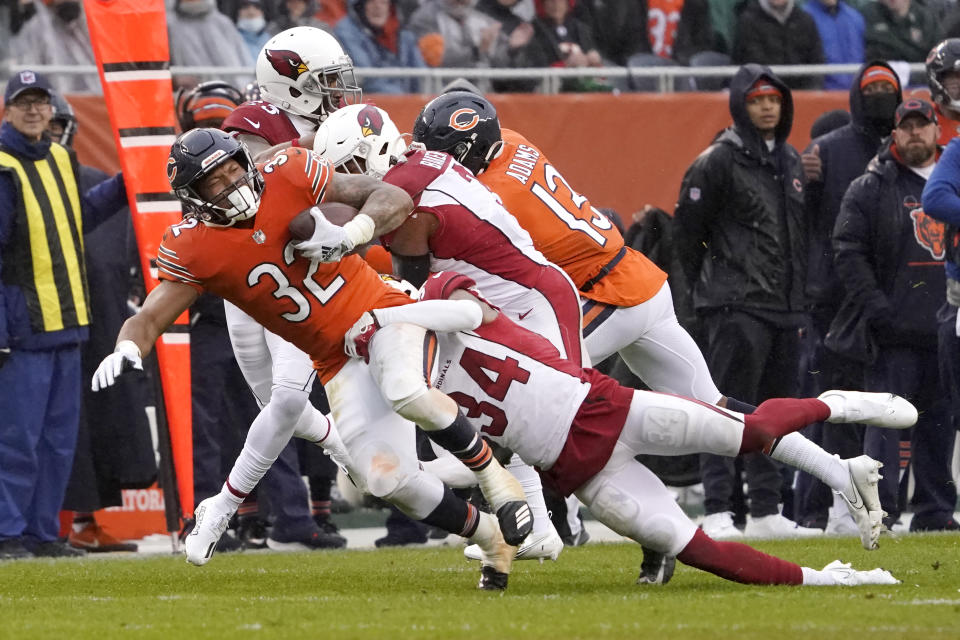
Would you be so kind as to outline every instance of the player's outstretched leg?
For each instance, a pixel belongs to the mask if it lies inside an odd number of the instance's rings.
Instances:
[[[824,586],[892,585],[900,582],[887,571],[880,568],[866,571],[856,570],[838,560],[830,563],[822,571],[804,567],[761,552],[743,543],[714,541],[698,529],[691,540],[676,557],[683,563],[709,572],[726,579],[746,584]]]
[[[369,368],[383,395],[394,411],[421,427],[431,440],[450,452],[474,472],[482,492],[496,513],[504,539],[511,545],[520,545],[532,529],[532,516],[521,485],[493,456],[491,449],[462,413],[454,400],[426,383],[431,373],[423,370],[425,359],[431,368],[434,362],[424,354],[436,353],[435,337],[416,325],[397,323],[380,328],[369,346]]]
[[[891,394],[832,391],[824,394],[829,401],[810,399],[774,399],[761,404],[754,413],[744,417],[744,434],[740,452],[764,450],[773,458],[809,473],[826,484],[844,500],[859,530],[862,546],[869,550],[878,548],[884,514],[880,504],[878,490],[879,470],[882,464],[866,456],[845,460],[829,454],[815,443],[796,433],[787,433],[799,425],[825,420],[840,422],[857,419],[871,420],[877,427],[882,424],[894,429],[916,420],[916,410],[907,400]]]
[[[894,584],[894,579],[888,573],[878,570],[848,574],[838,569],[812,570],[761,552],[741,543],[716,541],[710,538],[685,515],[661,481],[648,469],[633,459],[634,451],[621,441],[602,470],[576,491],[576,495],[588,506],[595,517],[615,531],[667,556],[675,556],[679,561],[727,579],[743,583],[768,585],[785,584],[799,585],[840,584]]]

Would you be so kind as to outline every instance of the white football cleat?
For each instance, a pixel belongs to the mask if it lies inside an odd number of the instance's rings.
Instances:
[[[236,508],[225,508],[218,499],[218,494],[200,502],[195,511],[195,525],[190,534],[186,537],[185,544],[186,559],[190,563],[197,566],[205,565],[210,559]]]
[[[883,529],[882,518],[886,515],[881,506],[878,491],[878,481],[882,477],[879,472],[883,464],[865,455],[854,458],[843,460],[849,471],[849,485],[843,492],[833,492],[844,500],[858,529],[863,547],[868,550],[877,549],[880,535]]]
[[[765,539],[783,539],[807,537],[812,537],[822,535],[823,531],[817,528],[811,528],[803,527],[779,513],[755,518],[749,515],[743,535],[748,538]]]
[[[914,425],[918,418],[917,409],[907,400],[894,394],[839,390],[830,390],[821,394],[818,398],[829,406],[831,414],[827,421],[833,423],[858,423],[893,429],[905,429]]]
[[[556,560],[564,547],[562,540],[551,523],[549,531],[540,535],[530,534],[517,551],[516,560],[527,560],[536,559],[542,563],[545,559]],[[464,556],[470,560],[482,560],[482,552],[478,544],[468,545],[464,550]]]
[[[742,531],[736,527],[733,521],[733,514],[730,512],[721,512],[717,513],[706,515],[700,526],[706,535],[712,539],[717,540],[741,539],[745,536]]]
[[[520,545],[532,531],[533,520],[523,488],[519,481],[494,458],[486,468],[475,473],[481,491],[496,515],[502,535],[507,543],[513,545]]]
[[[891,573],[881,568],[865,571],[859,571],[852,568],[850,563],[843,563],[838,559],[825,566],[822,571],[834,579],[834,584],[842,586],[885,585],[901,584]]]

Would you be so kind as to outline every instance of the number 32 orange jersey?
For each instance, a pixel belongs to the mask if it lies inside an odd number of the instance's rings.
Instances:
[[[343,335],[366,310],[410,303],[412,299],[383,282],[375,271],[359,256],[351,255],[336,263],[323,263],[307,260],[294,251],[288,224],[298,213],[321,202],[332,173],[332,167],[315,152],[292,147],[259,167],[265,183],[262,199],[252,228],[212,227],[190,218],[167,229],[159,249],[158,260],[159,279],[188,284],[199,291],[209,291],[235,304],[267,329],[290,342],[312,357],[322,383],[329,381],[347,360],[343,347]]]
[[[500,197],[504,206],[530,235],[536,248],[549,260],[564,269],[586,298],[617,306],[634,306],[647,300],[657,293],[668,276],[641,253],[624,246],[623,239],[616,227],[601,213],[593,208],[587,198],[575,192],[542,152],[514,130],[502,129],[503,150],[477,178]]]

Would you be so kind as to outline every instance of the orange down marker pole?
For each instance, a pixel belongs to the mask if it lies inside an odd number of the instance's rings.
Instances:
[[[84,5],[92,43],[123,173],[148,292],[158,284],[156,262],[159,245],[166,227],[181,221],[180,203],[170,190],[165,170],[170,147],[176,135],[164,0],[85,0]],[[183,518],[192,517],[194,504],[189,325],[188,314],[184,312],[156,345]]]

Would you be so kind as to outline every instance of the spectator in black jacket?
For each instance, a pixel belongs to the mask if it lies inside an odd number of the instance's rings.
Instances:
[[[765,66],[751,64],[741,67],[731,82],[729,102],[733,125],[718,136],[712,145],[694,161],[684,177],[675,214],[674,244],[677,260],[693,290],[693,303],[706,340],[703,350],[717,385],[728,395],[753,404],[778,395],[796,396],[799,389],[798,362],[801,348],[800,329],[807,321],[804,313],[807,248],[807,227],[803,209],[803,174],[798,152],[787,143],[794,112],[790,89]],[[769,458],[747,454],[743,460],[749,487],[750,515],[745,534],[760,537],[786,537],[821,533],[816,529],[802,529],[779,513],[781,479],[777,464]],[[731,500],[736,482],[733,459],[706,455],[701,460],[707,518],[702,525],[709,536],[733,537],[740,534],[733,526]]]
[[[894,113],[903,98],[899,80],[887,62],[871,61],[862,66],[850,90],[850,123],[812,141],[802,156],[807,182],[805,204],[810,227],[807,293],[812,302],[812,331],[808,341],[808,393],[818,394],[831,388],[856,389],[862,386],[863,363],[836,354],[823,346],[823,340],[843,298],[843,288],[834,271],[832,241],[833,230],[844,194],[851,183],[864,172],[868,163],[879,151],[881,141],[893,128]],[[821,483],[815,481],[809,492],[799,490],[809,486],[804,478],[798,485],[798,521],[808,526],[826,526],[828,533],[847,534],[854,525],[844,504],[835,504],[828,520],[826,509],[831,500],[829,490]],[[830,452],[846,457],[859,455],[862,447],[859,435],[854,428],[839,429],[829,423],[822,426],[822,445]]]
[[[931,465],[949,466],[949,458],[938,455],[945,431],[950,429],[947,394],[940,384],[937,355],[938,337],[937,311],[945,299],[944,259],[946,250],[943,224],[925,215],[921,205],[922,191],[937,162],[939,129],[932,104],[912,97],[897,108],[892,144],[871,162],[865,174],[853,182],[844,197],[833,235],[836,269],[847,290],[845,304],[830,330],[842,335],[842,327],[857,326],[868,344],[874,344],[875,358],[866,371],[866,390],[894,392],[912,401],[921,415],[911,434],[911,462],[915,484],[913,503],[924,504],[937,490],[930,484],[950,469],[933,469]],[[888,515],[884,523],[891,528],[904,509],[899,474],[900,436],[888,437],[867,426],[863,453],[883,462],[887,471],[878,485],[881,503]],[[843,349],[847,343],[828,340],[827,345]]]
[[[811,16],[796,5],[795,0],[750,0],[738,18],[734,47],[732,56],[734,63],[791,64],[822,64],[825,60],[818,30]],[[794,76],[786,82],[794,89],[821,88],[822,76]]]
[[[533,22],[534,34],[529,44],[526,58],[532,66],[543,67],[601,67],[603,63],[589,27],[573,16],[568,0],[535,0],[537,16]],[[565,91],[587,90],[599,88],[586,78],[564,81],[562,86]]]

